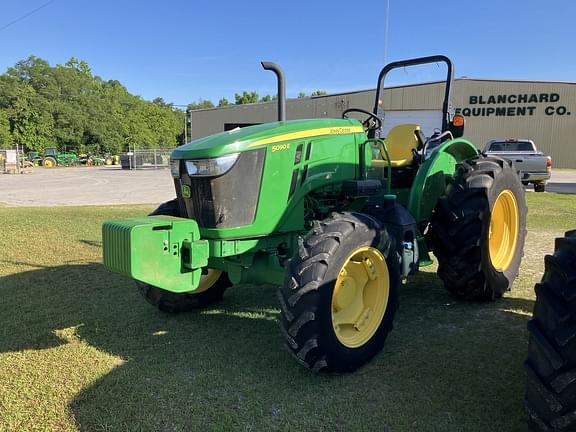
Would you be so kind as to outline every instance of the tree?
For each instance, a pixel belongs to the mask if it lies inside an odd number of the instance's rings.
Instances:
[[[143,148],[152,147],[172,147],[183,140],[183,113],[161,98],[156,98],[151,102],[145,101],[141,97],[130,94],[122,84],[116,80],[105,81],[93,74],[88,64],[84,61],[72,58],[63,65],[50,66],[48,62],[31,55],[28,59],[20,61],[0,76],[0,146],[24,145],[27,149],[41,152],[47,147],[55,146],[83,152],[90,151],[94,153],[108,152],[115,153],[126,150],[128,146]],[[211,101],[200,101],[202,105],[210,107]]]
[[[66,67],[75,69],[80,72],[90,76],[92,76],[91,68],[89,67],[88,63],[82,60],[78,60],[77,58],[73,57],[71,57],[65,64]]]
[[[31,150],[43,151],[47,147],[51,146],[54,140],[54,125],[49,101],[37,94],[33,86],[28,82],[16,81],[12,83],[13,89],[9,106],[7,108],[7,115],[10,125],[10,129],[13,142],[25,146]]]
[[[260,100],[260,102],[267,102],[272,101],[272,96],[270,95],[267,95],[263,96]]]
[[[205,109],[214,108],[214,105],[211,100],[199,99],[198,101],[188,104],[187,109],[191,111],[201,109]]]
[[[165,100],[161,97],[157,97],[153,99],[152,102],[153,103],[160,106],[165,107],[172,108],[174,104],[165,102]]]
[[[251,92],[243,91],[242,95],[237,93],[235,95],[235,104],[238,105],[244,104],[257,103],[259,99],[258,93],[254,91]]]
[[[10,131],[10,123],[7,111],[0,109],[0,149],[9,149],[13,147],[12,135]]]
[[[297,96],[297,98],[302,99],[300,98],[305,98],[306,96],[307,95],[303,92],[299,92]]]
[[[218,103],[218,107],[222,107],[229,106],[230,104],[230,102],[225,98],[221,98]]]
[[[312,97],[317,96],[322,96],[327,95],[327,92],[323,90],[315,90],[315,91],[311,93],[311,95]]]

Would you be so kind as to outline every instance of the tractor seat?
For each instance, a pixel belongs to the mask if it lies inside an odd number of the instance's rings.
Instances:
[[[391,167],[402,167],[411,165],[413,161],[414,155],[413,150],[417,150],[420,143],[418,135],[420,130],[420,126],[416,124],[401,124],[392,128],[384,140],[387,147],[391,162]],[[382,160],[375,160],[376,165],[384,166],[388,166],[388,162],[384,151],[382,148],[381,153]]]

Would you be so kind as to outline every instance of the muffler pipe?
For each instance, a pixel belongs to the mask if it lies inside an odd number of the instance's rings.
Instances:
[[[278,65],[272,62],[264,62],[264,61],[260,63],[264,69],[273,71],[276,75],[278,88],[277,92],[278,110],[278,121],[286,121],[286,107],[285,84],[285,77],[282,68]]]

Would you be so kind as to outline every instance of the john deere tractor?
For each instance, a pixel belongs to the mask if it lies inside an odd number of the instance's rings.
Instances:
[[[59,152],[57,148],[52,147],[50,148],[46,148],[42,160],[42,166],[48,168],[52,168],[58,166],[72,166],[77,165],[78,161],[78,157],[76,153],[72,152]]]
[[[263,68],[277,73],[279,121],[227,131],[193,141],[176,149],[170,158],[177,198],[161,205],[148,217],[109,221],[103,225],[104,263],[109,270],[134,278],[145,300],[165,312],[179,312],[205,307],[221,300],[225,290],[235,284],[279,285],[280,328],[289,351],[300,364],[315,371],[338,373],[354,371],[382,349],[398,306],[399,286],[422,267],[432,264],[431,250],[439,261],[438,274],[449,291],[459,298],[478,301],[495,300],[508,290],[517,275],[525,238],[526,209],[523,188],[509,160],[484,156],[468,141],[463,138],[464,117],[453,115],[450,104],[453,70],[452,62],[442,55],[389,63],[380,72],[373,112],[348,108],[339,119],[285,120],[284,74],[276,64],[263,62]],[[440,61],[447,66],[441,128],[433,137],[425,137],[418,125],[404,123],[383,134],[383,86],[386,75],[394,69]],[[365,120],[348,118],[352,114]]]

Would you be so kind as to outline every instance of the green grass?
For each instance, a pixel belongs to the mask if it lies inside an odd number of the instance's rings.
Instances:
[[[525,376],[522,366],[527,347],[526,327],[534,302],[533,286],[543,273],[543,256],[553,250],[553,239],[568,228],[576,228],[576,196],[527,193],[530,211],[525,258],[515,288],[500,301],[490,304],[470,304],[456,301],[447,294],[431,268],[412,279],[401,291],[401,304],[393,330],[382,353],[363,369],[347,376],[315,376],[298,366],[283,348],[275,320],[278,313],[274,287],[241,286],[229,290],[222,305],[201,312],[171,316],[158,312],[142,300],[130,280],[106,272],[101,265],[100,226],[104,219],[144,214],[150,206],[59,208],[0,208],[0,430],[172,431],[189,430],[240,430],[333,431],[337,430],[446,431],[525,431],[522,403]]]

